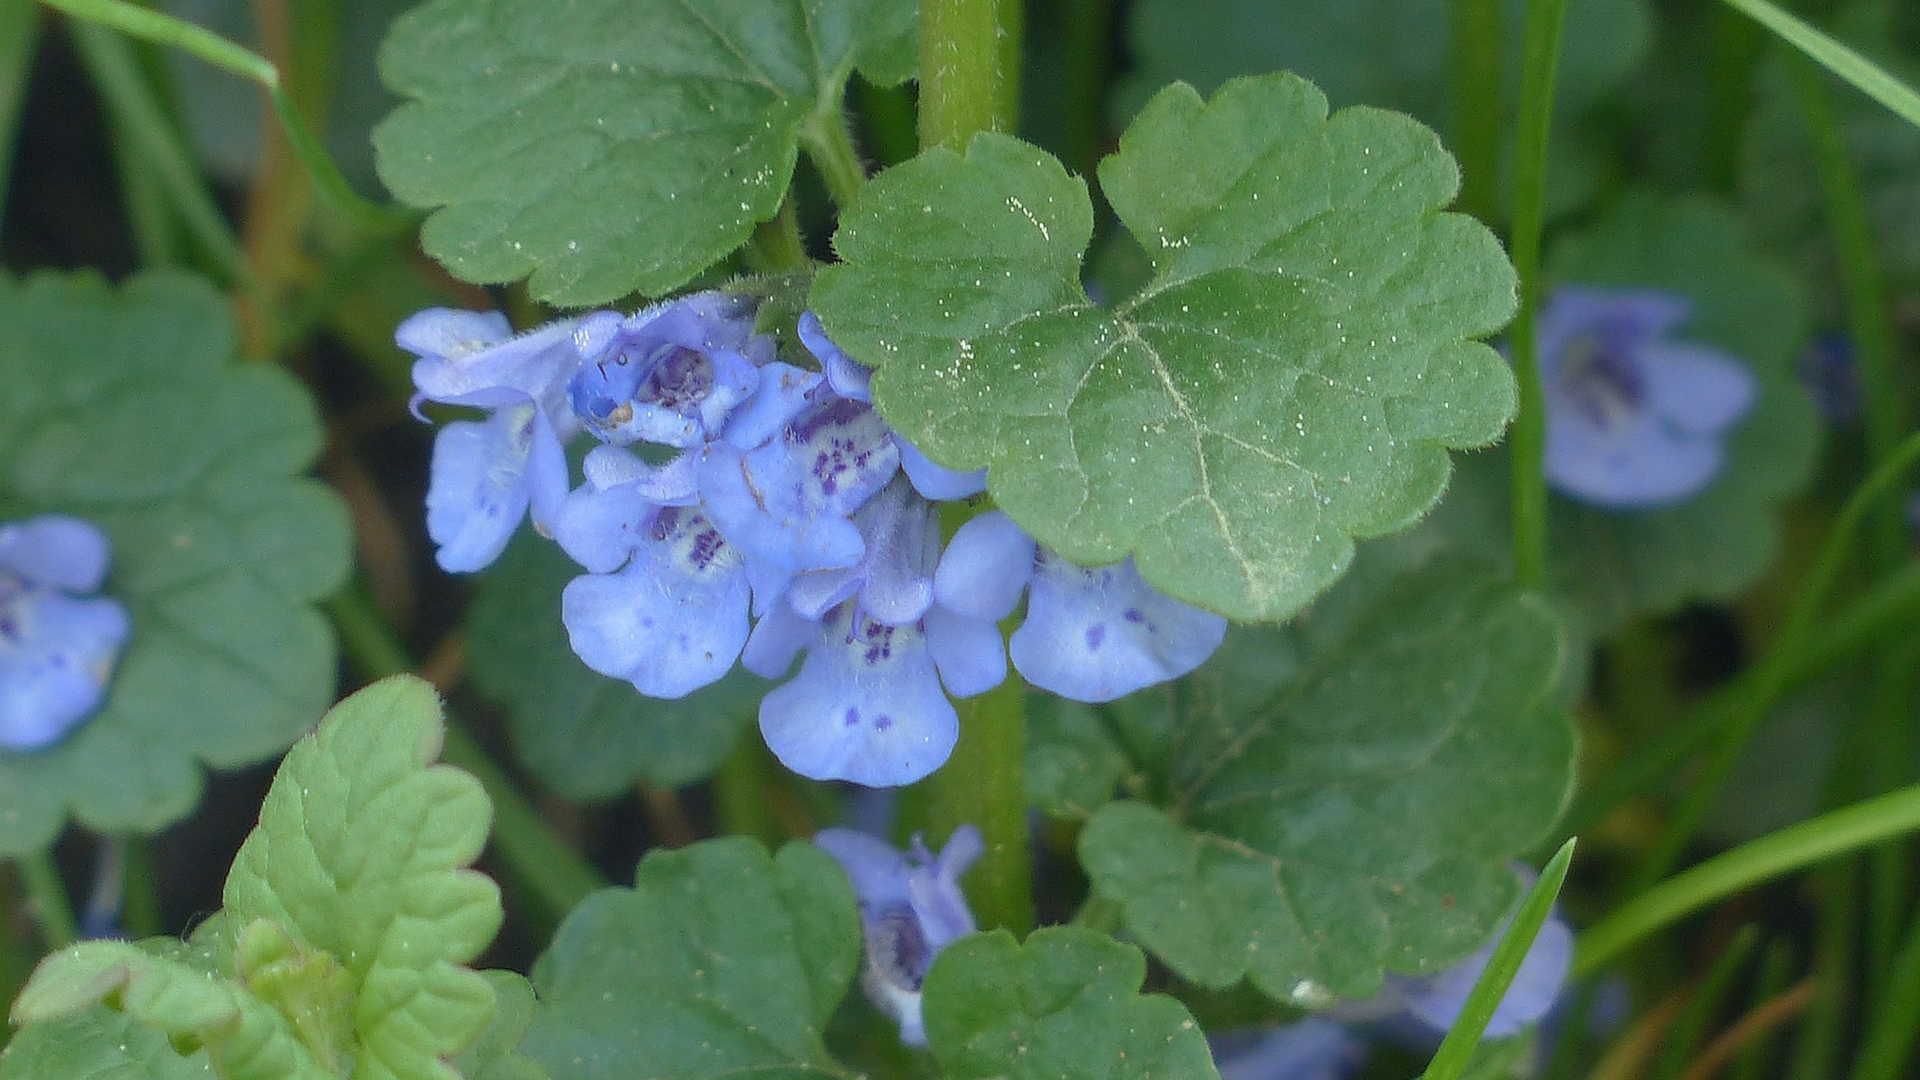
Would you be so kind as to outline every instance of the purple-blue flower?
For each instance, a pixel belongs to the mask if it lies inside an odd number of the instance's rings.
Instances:
[[[1410,1019],[1434,1039],[1445,1034],[1457,1019],[1470,992],[1491,959],[1493,951],[1512,919],[1503,920],[1488,943],[1461,962],[1429,976],[1389,975],[1381,992],[1369,1000],[1336,1007],[1329,1015],[1353,1021]],[[1557,910],[1542,925],[1520,967],[1482,1035],[1483,1039],[1509,1038],[1544,1017],[1554,1005],[1566,983],[1571,963],[1574,934]],[[1524,886],[1529,888],[1538,876],[1527,867],[1514,867]]]
[[[110,598],[86,596],[99,590],[106,578],[111,555],[105,534],[79,518],[49,515],[0,526],[0,750],[24,751],[42,748],[60,740],[97,711],[105,696],[108,682],[131,629],[130,619],[122,605]]]
[[[1366,1046],[1346,1025],[1327,1018],[1311,1017],[1270,1030],[1229,1033],[1209,1039],[1221,1080],[1344,1080],[1365,1063]]]
[[[436,437],[429,478],[427,525],[440,567],[452,573],[483,569],[497,557],[529,509],[537,526],[548,529],[568,489],[563,443],[579,426],[565,402],[565,386],[581,362],[573,320],[563,320],[514,338],[503,315],[448,309],[427,309],[407,319],[396,330],[396,343],[418,357],[412,372],[417,391],[414,406],[426,401],[488,409],[488,420],[449,422]]]
[[[610,311],[584,317],[575,336],[582,362],[567,386],[574,413],[603,441],[619,446],[641,441],[681,448],[699,447],[716,436],[732,412],[756,391],[762,366],[773,358],[773,340],[753,334],[754,305],[749,298],[708,291],[659,305],[624,318]]]
[[[1742,362],[1718,349],[1669,337],[1689,316],[1690,303],[1678,295],[1650,290],[1614,290],[1563,285],[1552,294],[1540,314],[1538,340],[1540,371],[1547,408],[1546,478],[1553,487],[1574,498],[1605,507],[1640,508],[1667,505],[1699,493],[1723,466],[1722,437],[1751,407],[1757,395],[1757,380]]]
[[[871,835],[847,829],[831,828],[817,833],[813,842],[838,860],[848,875],[860,907],[865,945],[863,986],[874,1005],[900,1023],[902,1043],[925,1046],[926,1036],[921,1013],[921,988],[933,960],[949,943],[977,929],[957,879],[985,852],[980,832],[969,824],[956,828],[937,857],[917,837],[904,855]]]
[[[935,577],[935,593],[941,604],[959,614],[993,623],[1010,615],[1024,590],[1028,595],[1026,619],[1009,640],[1012,662],[1029,683],[1077,701],[1104,702],[1187,673],[1206,660],[1224,639],[1226,620],[1167,597],[1145,583],[1129,559],[1105,567],[1083,568],[1042,547],[1001,512],[980,515],[962,526],[949,543]]]

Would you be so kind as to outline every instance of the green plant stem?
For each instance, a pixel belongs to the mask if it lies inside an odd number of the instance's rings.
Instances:
[[[983,930],[1001,926],[1023,936],[1034,923],[1024,774],[1025,736],[1024,686],[1016,677],[988,692],[957,703],[959,739],[951,758],[923,784],[929,839],[942,841],[960,824],[971,823],[981,830],[987,851],[967,878],[974,912]],[[1018,12],[1001,10],[1018,0],[921,0],[920,130],[922,148],[938,146],[961,152],[978,131],[1010,128],[1017,111],[1017,76],[1007,71],[1009,57],[1018,55],[1019,33]]]
[[[981,929],[1003,927],[1023,937],[1034,924],[1024,769],[1025,739],[1025,687],[1018,678],[1010,678],[993,690],[955,703],[960,723],[959,741],[950,759],[927,781],[926,825],[931,839],[943,840],[960,824],[971,823],[981,830],[987,846],[984,856],[967,877],[969,897]]]
[[[1067,124],[1063,158],[1069,169],[1083,176],[1092,177],[1104,146],[1106,127],[1106,104],[1111,73],[1113,0],[1064,0],[1059,20],[1062,35],[1062,64],[1065,74],[1060,107]]]
[[[786,840],[767,797],[773,782],[771,758],[760,739],[750,734],[738,743],[722,762],[714,780],[716,810],[721,831],[726,834],[757,837],[771,849],[776,849]]]
[[[1790,55],[1786,58],[1806,123],[1820,178],[1825,214],[1838,265],[1842,293],[1861,386],[1862,412],[1870,470],[1890,459],[1905,432],[1903,389],[1895,373],[1896,342],[1888,313],[1886,280],[1878,262],[1866,199],[1819,71],[1802,57]],[[1890,503],[1874,516],[1868,543],[1877,570],[1897,563],[1906,550],[1906,531],[1899,505]]]
[[[790,193],[782,202],[774,218],[758,225],[742,255],[749,268],[760,273],[782,273],[805,269],[809,261],[799,226],[793,198]]]
[[[1912,124],[1920,127],[1920,94],[1852,49],[1830,37],[1768,0],[1723,0],[1727,5],[1750,17],[1815,61]]]
[[[1638,940],[1701,908],[1765,880],[1920,828],[1920,785],[1912,785],[1779,830],[1724,853],[1644,891],[1579,936],[1572,969],[1576,977],[1592,974]]]
[[[1752,686],[1768,674],[1755,666],[1673,720],[1657,738],[1636,748],[1635,754],[1611,772],[1588,785],[1565,817],[1567,831],[1586,831],[1628,799],[1653,787],[1724,727],[1754,691]],[[1920,619],[1920,561],[1912,561],[1823,624],[1821,632],[1798,653],[1780,658],[1784,667],[1779,692],[1783,694],[1839,666]]]
[[[1568,0],[1528,0],[1526,8],[1516,155],[1511,251],[1519,282],[1520,308],[1509,334],[1512,360],[1519,387],[1519,410],[1510,437],[1512,448],[1512,495],[1516,580],[1521,587],[1538,591],[1547,581],[1547,495],[1543,470],[1546,418],[1536,345],[1536,314],[1541,290],[1539,278],[1541,241],[1544,226],[1546,167],[1555,78]]]
[[[141,837],[129,837],[118,840],[123,846],[125,892],[122,909],[122,925],[131,936],[138,939],[160,935],[163,931],[158,886],[151,841]]]
[[[976,132],[1009,129],[1011,117],[1002,90],[1001,0],[921,0],[919,131],[922,148],[942,146],[962,153]]]
[[[1785,1075],[1791,1077],[1837,1077],[1843,1034],[1851,1025],[1850,988],[1854,968],[1855,936],[1859,907],[1856,889],[1852,888],[1851,867],[1832,867],[1829,873],[1818,875],[1828,887],[1817,908],[1813,961],[1817,992],[1797,1033],[1791,1065]]]
[[[122,201],[140,264],[147,267],[179,266],[186,262],[176,221],[168,206],[168,198],[157,176],[146,166],[145,159],[124,124],[110,121],[110,145]]]
[[[1519,970],[1540,929],[1550,915],[1569,868],[1577,841],[1569,839],[1561,846],[1522,901],[1453,1023],[1422,1076],[1422,1080],[1456,1080],[1468,1066],[1482,1035]]]
[[[1710,1023],[1719,1011],[1735,976],[1744,968],[1759,943],[1760,933],[1756,925],[1748,924],[1741,928],[1696,984],[1690,1000],[1667,1032],[1649,1080],[1678,1080],[1686,1066],[1688,1059],[1699,1047]]]
[[[1754,69],[1765,44],[1765,37],[1757,24],[1724,8],[1710,12],[1711,39],[1701,168],[1704,184],[1724,197],[1732,197],[1738,177],[1740,146],[1752,104]]]
[[[1793,971],[1793,946],[1786,941],[1777,939],[1769,943],[1762,956],[1749,998],[1751,1010],[1759,1008],[1790,988]],[[1770,1029],[1752,1040],[1740,1053],[1729,1069],[1725,1080],[1758,1080],[1767,1064],[1775,1058],[1771,1048],[1777,1036]]]
[[[39,8],[35,0],[0,0],[0,221],[4,218],[10,179],[14,172],[14,153],[28,82],[31,75],[41,28]]]
[[[815,113],[803,131],[802,141],[810,160],[820,174],[831,198],[842,211],[851,206],[864,186],[867,176],[853,143],[847,116],[843,108],[836,107],[830,112]]]
[[[1506,112],[1502,89],[1502,47],[1501,0],[1454,0],[1452,17],[1451,66],[1452,99],[1454,103],[1451,130],[1453,149],[1459,162],[1462,181],[1456,208],[1486,221],[1494,220],[1498,192],[1500,137]]]
[[[1852,1075],[1853,1080],[1898,1080],[1907,1074],[1906,1069],[1920,1034],[1920,919],[1910,920],[1906,933],[1895,952],[1871,954],[1892,957],[1885,969],[1884,988],[1865,1033]]]
[[[210,31],[164,14],[119,0],[42,0],[48,5],[80,19],[164,46],[177,47],[214,66],[253,81],[267,90],[269,99],[294,152],[312,176],[323,197],[367,227],[391,232],[412,226],[415,216],[368,200],[356,193],[305,123],[282,82],[279,70],[268,60]]]
[[[243,258],[241,245],[213,197],[177,130],[172,126],[138,66],[131,49],[123,38],[86,22],[72,22],[69,27],[76,50],[117,123],[126,132],[191,235],[224,282],[256,295],[260,288]]]
[[[64,948],[78,939],[77,925],[69,896],[51,854],[44,851],[18,859],[16,863],[25,885],[31,915],[39,931],[43,946],[49,952]]]
[[[1793,665],[1792,659],[1811,639],[1814,622],[1836,583],[1864,519],[1878,506],[1881,500],[1901,486],[1909,469],[1920,459],[1920,432],[1914,433],[1900,445],[1890,459],[1877,468],[1846,502],[1753,679],[1742,684],[1746,692],[1729,710],[1708,759],[1652,851],[1641,860],[1631,891],[1637,891],[1670,871],[1697,830],[1738,759],[1740,750],[1783,692]]]
[[[503,771],[490,758],[455,716],[448,712],[442,760],[475,775],[489,796],[494,808],[492,839],[497,852],[520,876],[549,915],[557,919],[606,882],[551,829]],[[360,588],[351,586],[329,601],[329,609],[350,662],[369,680],[413,670],[413,663]]]

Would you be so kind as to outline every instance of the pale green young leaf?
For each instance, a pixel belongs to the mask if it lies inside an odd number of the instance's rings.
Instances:
[[[122,1013],[98,1005],[75,1013],[28,1026],[15,1033],[0,1055],[0,1080],[217,1080],[205,1049],[184,1056],[175,1050],[164,1033]]]
[[[1496,439],[1514,407],[1512,376],[1494,350],[1472,339],[1497,331],[1514,310],[1513,273],[1493,235],[1467,217],[1439,212],[1457,190],[1457,170],[1431,131],[1402,116],[1358,108],[1327,118],[1325,99],[1305,81],[1286,75],[1229,82],[1210,103],[1176,84],[1150,102],[1100,170],[1106,196],[1155,261],[1156,276],[1143,292],[1110,310],[1090,303],[1078,279],[1093,219],[1085,187],[1040,150],[997,133],[977,136],[965,157],[935,149],[876,178],[835,236],[842,262],[819,273],[810,301],[836,342],[875,371],[874,397],[890,421],[937,461],[954,468],[986,467],[997,503],[1042,542],[1081,564],[1112,563],[1132,553],[1148,581],[1177,598],[1239,619],[1279,619],[1299,609],[1346,570],[1355,539],[1403,528],[1437,500],[1450,469],[1446,450]]]
[[[734,838],[702,842],[680,850],[655,849],[642,860],[634,888],[598,890],[573,911],[535,967],[534,982],[541,1003],[523,1051],[567,1080],[626,1080],[642,1062],[647,1076],[664,1080],[757,1076],[850,1078],[853,1074],[827,1054],[821,1033],[852,979],[862,953],[859,920],[845,875],[829,856],[807,844],[789,844],[773,859],[752,840]]]
[[[472,775],[437,764],[443,729],[437,694],[427,682],[405,675],[377,682],[337,705],[313,736],[291,749],[262,807],[260,822],[237,854],[223,894],[242,976],[253,982],[291,967],[289,995],[323,993],[312,984],[321,980],[351,989],[349,1045],[358,1046],[354,1080],[438,1080],[455,1076],[443,1060],[470,1043],[494,1012],[494,992],[478,974],[464,967],[492,940],[503,918],[497,885],[469,867],[485,843],[491,819],[491,804]],[[350,977],[336,984],[327,962],[338,963]]]
[[[105,1001],[138,1022],[190,1047],[204,1047],[214,1073],[226,1080],[337,1080],[337,1074],[322,1065],[296,1035],[288,1018],[241,986],[211,974],[186,960],[178,943],[159,942],[142,945],[118,941],[88,941],[45,958],[12,1006],[12,1022],[29,1026],[89,1014],[89,1007]]]
[[[1246,978],[1275,998],[1312,1006],[1332,995],[1361,998],[1379,988],[1383,972],[1428,973],[1473,951],[1511,907],[1516,881],[1506,861],[1535,843],[1551,824],[1570,790],[1574,737],[1566,714],[1546,702],[1560,657],[1560,625],[1547,606],[1480,565],[1444,560],[1360,599],[1332,595],[1286,630],[1238,627],[1215,658],[1171,692],[1164,782],[1153,803],[1125,800],[1100,808],[1082,835],[1079,852],[1099,896],[1121,903],[1128,932],[1184,979],[1219,988]]]
[[[202,765],[234,767],[272,757],[311,727],[333,694],[336,675],[334,635],[312,604],[338,587],[348,568],[352,539],[343,505],[329,488],[303,475],[320,452],[321,428],[308,393],[278,367],[237,363],[234,318],[229,302],[203,281],[178,273],[148,273],[115,287],[92,275],[39,274],[21,281],[0,280],[0,523],[48,513],[80,516],[107,532],[114,560],[102,594],[126,606],[133,629],[100,711],[66,739],[36,753],[0,752],[0,858],[34,852],[48,844],[69,817],[106,835],[153,831],[189,813],[200,798]]]
[[[404,102],[373,133],[380,176],[401,200],[435,210],[423,229],[422,244],[458,276],[477,283],[505,282],[527,276],[535,297],[569,307],[605,303],[636,291],[655,296],[676,288],[747,240],[756,223],[771,219],[787,191],[808,125],[838,122],[844,83],[858,62],[878,81],[897,81],[911,73],[916,6],[909,0],[756,0],[634,4],[618,0],[584,0],[557,11],[549,0],[432,0],[395,21],[381,53],[381,75]]]
[[[1170,996],[1140,993],[1147,967],[1140,950],[1094,931],[1073,926],[1038,929],[1022,944],[1004,931],[962,938],[940,954],[925,980],[923,1006],[931,1051],[950,1080],[1218,1080],[1206,1039],[1187,1010]]]

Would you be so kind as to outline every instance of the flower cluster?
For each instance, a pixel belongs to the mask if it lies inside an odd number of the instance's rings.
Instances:
[[[111,558],[107,537],[91,523],[72,517],[49,515],[0,526],[0,751],[36,750],[57,742],[97,711],[106,694],[107,683],[130,632],[130,620],[123,606],[112,599],[87,595],[98,591],[105,580]]]
[[[435,441],[427,520],[443,569],[470,572],[490,563],[526,514],[587,571],[564,589],[561,612],[574,650],[589,667],[655,697],[676,698],[716,681],[735,664],[776,679],[800,660],[799,672],[764,698],[759,717],[767,744],[788,767],[806,776],[882,786],[912,783],[945,762],[958,736],[958,718],[948,698],[983,693],[1005,679],[1008,653],[997,626],[1027,596],[1026,620],[1012,635],[1012,662],[1030,683],[1082,701],[1104,701],[1191,670],[1220,644],[1225,620],[1171,600],[1146,585],[1130,562],[1083,569],[1041,546],[1004,515],[989,512],[965,524],[943,552],[937,503],[981,494],[985,472],[960,473],[933,462],[889,426],[872,405],[868,371],[836,347],[810,312],[799,319],[795,334],[818,368],[779,360],[774,337],[757,332],[751,298],[706,291],[627,316],[601,311],[514,337],[500,316],[435,308],[402,324],[396,340],[415,355],[416,399],[489,409],[487,420],[448,423]],[[598,440],[583,459],[584,483],[570,490],[564,443],[581,430]]]
[[[830,828],[818,832],[813,842],[836,859],[848,875],[860,907],[865,947],[863,986],[872,1004],[899,1023],[904,1044],[919,1046],[927,1043],[921,1008],[921,987],[935,957],[952,941],[977,929],[957,879],[985,852],[982,834],[970,824],[957,827],[938,856],[931,854],[917,835],[904,855],[872,836],[852,829]]]
[[[1721,438],[1751,407],[1757,395],[1757,379],[1742,362],[1717,349],[1667,338],[1689,316],[1690,304],[1681,296],[1650,290],[1614,290],[1567,286],[1556,289],[1541,311],[1538,333],[1540,372],[1547,408],[1546,479],[1559,491],[1597,506],[1642,509],[1675,503],[1700,492],[1719,473],[1723,458]]]

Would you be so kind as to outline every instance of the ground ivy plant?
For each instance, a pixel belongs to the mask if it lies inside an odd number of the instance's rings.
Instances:
[[[1770,898],[1730,895],[1920,827],[1911,713],[1920,589],[1900,501],[1920,448],[1909,418],[1914,290],[1898,211],[1920,100],[1904,83],[1920,27],[1895,5],[1863,0],[1832,19],[1864,53],[1762,0],[1411,0],[1407,3],[929,0],[258,0],[249,21],[192,0],[0,0],[0,164],[21,209],[0,220],[0,727],[0,1080],[566,1080],[739,1077],[1289,1080],[1621,1076],[1791,1075],[1893,1080],[1920,1046],[1919,878],[1903,848]],[[102,204],[47,133],[39,94],[83,71],[117,177]],[[1813,817],[1735,846],[1715,829],[1776,801],[1765,777],[1808,765],[1794,798]],[[49,246],[43,215],[111,248],[96,258]],[[1805,1014],[1790,1062],[1752,1040]],[[1726,902],[1700,933],[1646,941],[1691,912]],[[1798,725],[1790,751],[1758,735],[1778,708]],[[1832,104],[1823,68],[1870,96]]]

